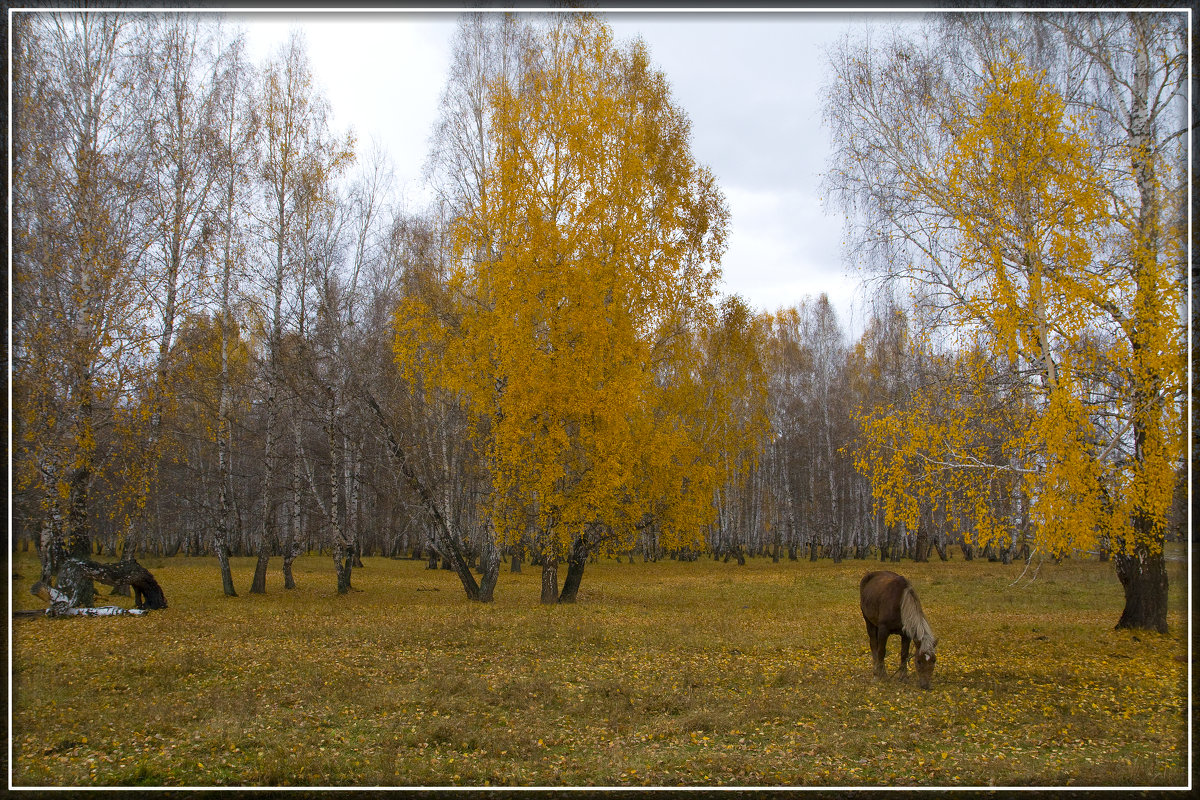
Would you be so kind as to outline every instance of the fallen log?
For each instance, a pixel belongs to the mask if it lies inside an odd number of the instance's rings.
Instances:
[[[77,607],[72,605],[69,596],[39,580],[31,588],[31,593],[41,598],[50,605],[43,611],[14,612],[14,616],[44,615],[49,616],[100,616],[143,615],[149,612],[144,609],[127,609],[115,606],[99,607]]]

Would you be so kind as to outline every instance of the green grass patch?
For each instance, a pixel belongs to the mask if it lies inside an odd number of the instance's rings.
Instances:
[[[295,565],[297,589],[284,592],[276,560],[265,595],[224,598],[215,559],[178,558],[146,562],[166,592],[169,609],[143,617],[13,620],[13,783],[17,786],[692,786],[1012,786],[1035,785],[1174,786],[1186,784],[1186,575],[1183,561],[1172,561],[1169,635],[1115,631],[1123,596],[1111,564],[1079,560],[1043,564],[1035,580],[1013,584],[1024,568],[980,561],[899,565],[914,582],[940,642],[933,690],[922,692],[914,681],[874,681],[857,596],[858,577],[878,562],[687,562],[589,564],[577,605],[542,607],[539,571],[502,572],[495,604],[469,604],[452,572],[425,570],[423,562],[370,559],[354,575],[355,593],[337,597],[330,559],[304,556]],[[38,571],[36,560],[24,552],[15,558],[14,608],[41,606],[27,591]],[[254,562],[234,560],[235,585],[248,588]],[[890,669],[898,662],[899,639],[891,640]]]

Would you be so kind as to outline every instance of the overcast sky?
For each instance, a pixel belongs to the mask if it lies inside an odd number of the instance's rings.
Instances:
[[[723,292],[740,294],[754,307],[770,311],[825,292],[835,304],[845,328],[861,328],[861,310],[852,310],[859,280],[842,256],[842,219],[824,210],[819,181],[828,151],[828,131],[821,125],[820,90],[825,77],[825,47],[841,35],[873,19],[869,14],[808,12],[732,13],[639,13],[623,11],[605,14],[620,41],[640,34],[649,46],[653,62],[666,73],[676,99],[691,117],[694,155],[713,169],[731,208],[731,235],[723,262]],[[303,30],[317,83],[331,103],[337,128],[353,127],[363,151],[376,141],[388,152],[410,209],[420,206],[428,195],[421,184],[421,171],[446,76],[455,12],[299,13],[292,11],[230,17],[249,34],[252,56],[258,64],[277,49],[294,27]]]

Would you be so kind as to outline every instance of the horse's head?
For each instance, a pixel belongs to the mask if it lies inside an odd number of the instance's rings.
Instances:
[[[936,642],[923,643],[917,649],[915,660],[916,672],[920,688],[926,690],[930,688],[932,676],[936,662],[936,656],[934,650]]]

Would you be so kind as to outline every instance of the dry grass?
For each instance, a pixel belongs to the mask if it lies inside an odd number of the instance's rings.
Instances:
[[[13,783],[18,786],[184,785],[189,786],[697,785],[972,786],[995,785],[1180,785],[1186,783],[1186,579],[1181,562],[1173,562],[1169,636],[1113,631],[1123,600],[1111,565],[1089,562],[1046,563],[1034,583],[1010,586],[1022,568],[978,561],[900,565],[914,581],[941,642],[933,690],[871,678],[866,634],[857,607],[857,578],[875,563],[857,562],[630,564],[603,560],[588,567],[577,606],[541,607],[537,570],[502,574],[494,605],[469,604],[451,572],[425,570],[420,562],[372,559],[353,576],[358,592],[338,598],[329,559],[310,557],[297,561],[298,590],[284,592],[275,566],[266,596],[222,597],[215,561],[179,558],[147,564],[163,586],[171,608],[143,618],[21,619],[13,621]],[[37,563],[20,553],[12,586],[15,608],[39,607],[28,591]],[[248,587],[252,562],[234,562],[236,586]]]

